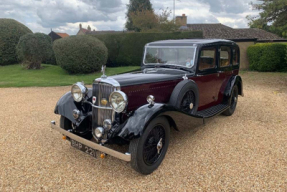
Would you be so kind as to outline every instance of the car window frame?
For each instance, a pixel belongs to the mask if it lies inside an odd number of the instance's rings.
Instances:
[[[218,65],[218,53],[217,55],[218,49],[218,45],[207,45],[209,46],[204,46],[199,49],[197,60],[197,74],[204,75],[204,74],[208,74],[217,73]],[[205,49],[209,49],[207,48],[214,48],[215,50],[215,66],[216,67],[207,69],[201,70],[199,69],[200,63],[201,51]]]
[[[229,68],[233,66],[233,47],[228,45],[219,45],[218,48],[218,68],[222,69],[227,68]],[[221,64],[220,59],[222,58],[220,57],[221,51],[221,47],[227,47],[230,49],[230,53],[229,64],[230,65],[224,66],[219,65]]]
[[[233,46],[232,49],[232,66],[236,67],[240,66],[240,48],[237,46]],[[238,62],[235,66],[233,62],[234,60],[234,52],[235,54],[234,49],[236,51],[237,49],[238,60]]]

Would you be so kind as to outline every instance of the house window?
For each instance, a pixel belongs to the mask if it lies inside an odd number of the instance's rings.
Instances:
[[[238,48],[234,48],[233,51],[233,65],[239,65],[239,49]]]
[[[223,67],[230,66],[231,62],[231,48],[226,46],[222,46],[220,49],[220,67]]]
[[[204,48],[202,49],[200,54],[199,69],[200,71],[210,69],[212,69],[216,67],[216,61],[215,63],[216,59],[215,60],[216,56],[216,48],[214,47],[210,47],[208,48]]]

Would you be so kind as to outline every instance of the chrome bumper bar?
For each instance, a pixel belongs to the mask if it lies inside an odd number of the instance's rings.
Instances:
[[[51,128],[52,128],[58,131],[64,135],[87,146],[91,148],[102,152],[109,155],[125,161],[130,162],[131,160],[131,155],[128,153],[124,154],[122,153],[111,149],[100,145],[91,141],[85,139],[76,135],[61,128],[57,126],[56,125],[55,121],[51,121]]]

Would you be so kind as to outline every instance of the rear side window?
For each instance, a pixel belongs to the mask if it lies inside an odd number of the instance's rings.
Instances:
[[[233,65],[239,65],[239,49],[237,48],[233,48]]]
[[[201,50],[199,64],[199,69],[200,71],[210,69],[212,69],[216,67],[216,48],[214,47],[210,47],[208,48],[204,48]]]
[[[220,49],[220,67],[224,67],[232,65],[231,64],[231,48],[226,46],[222,46]]]

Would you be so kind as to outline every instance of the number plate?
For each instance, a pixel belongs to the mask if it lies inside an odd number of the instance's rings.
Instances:
[[[81,143],[79,143],[79,142],[72,139],[70,139],[71,141],[71,146],[88,154],[91,156],[95,157],[96,159],[96,150],[89,147]]]

